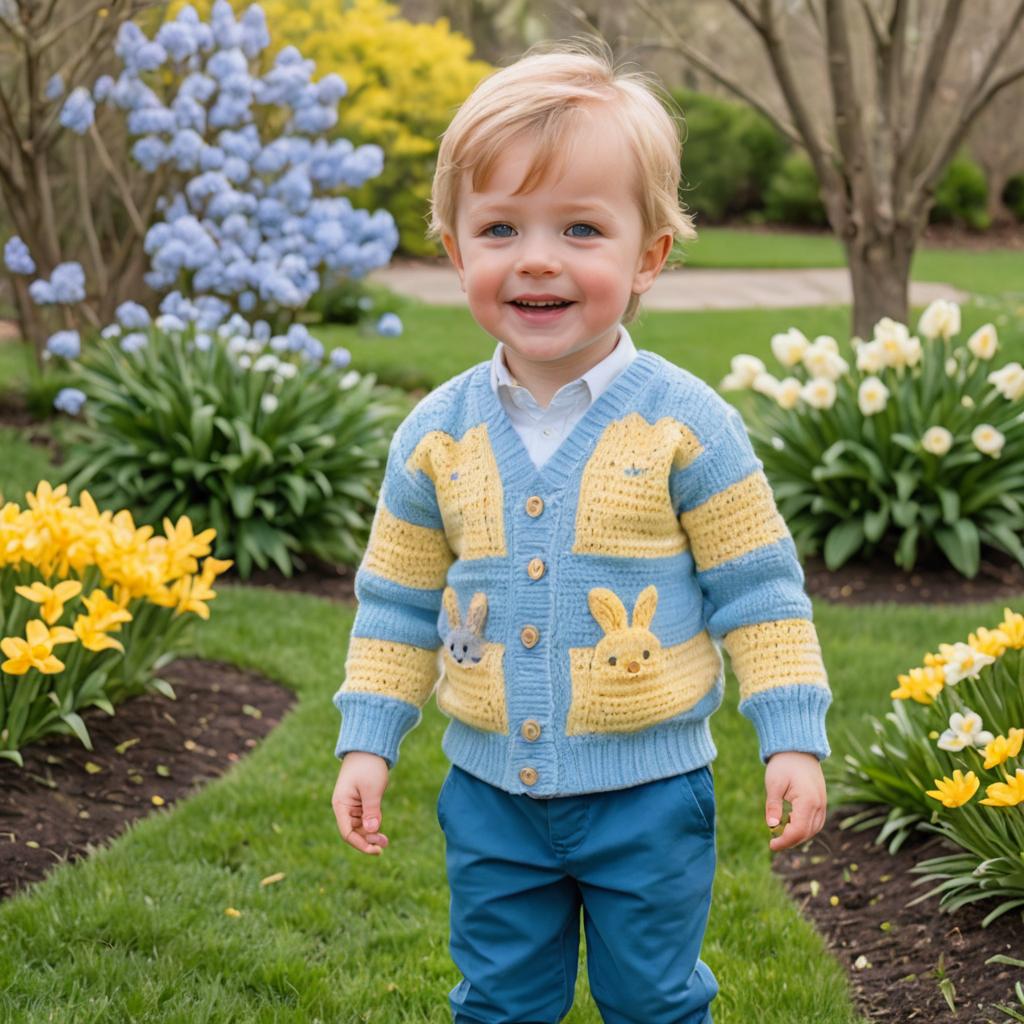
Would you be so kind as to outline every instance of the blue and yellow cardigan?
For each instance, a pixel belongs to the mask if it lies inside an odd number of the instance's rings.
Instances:
[[[829,756],[824,716],[832,698],[795,548],[738,412],[703,381],[651,351],[643,350],[597,399],[542,468],[535,467],[488,381],[489,363],[477,364],[425,396],[394,434],[369,542],[354,583],[358,605],[345,661],[345,681],[332,700],[343,716],[335,756],[354,750],[374,752],[394,765],[401,740],[420,720],[422,707],[434,691],[440,709],[450,720],[441,745],[453,764],[508,792],[550,797],[621,788],[699,768],[717,757],[707,720],[724,699],[722,645],[728,651],[739,686],[739,709],[755,726],[764,763],[774,752],[794,750]]]

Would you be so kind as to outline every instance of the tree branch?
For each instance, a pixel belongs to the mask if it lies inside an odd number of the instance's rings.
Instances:
[[[660,8],[653,6],[650,0],[636,0],[636,5],[661,25],[667,36],[673,40],[671,44],[663,42],[640,43],[635,49],[650,48],[672,49],[717,81],[768,118],[790,142],[796,145],[803,145],[803,140],[791,123],[767,106],[763,99],[723,71],[720,66],[694,49],[679,33],[671,21]]]
[[[929,106],[934,102],[935,90],[944,69],[962,9],[962,0],[947,0],[936,33],[933,44],[920,81],[914,115],[910,123],[915,134],[911,135],[906,148],[901,152],[901,156],[906,156],[916,147],[917,139],[923,135]]]
[[[878,22],[876,18],[875,12],[869,0],[860,0],[860,4],[864,15],[872,35],[877,51],[881,52],[886,48],[889,42],[889,38],[882,27]]]

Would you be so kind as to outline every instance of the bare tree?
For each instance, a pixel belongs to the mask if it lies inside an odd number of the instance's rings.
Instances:
[[[805,149],[816,171],[830,224],[846,251],[854,297],[852,329],[866,337],[883,315],[907,322],[909,276],[913,253],[933,202],[938,179],[975,120],[1003,90],[1024,77],[1018,42],[1024,13],[1024,0],[1003,1],[997,5],[949,0],[723,0],[734,12],[737,25],[759,40],[783,102],[780,109],[743,82],[742,69],[731,68],[692,44],[661,0],[636,0],[635,6],[655,21],[662,38],[633,47],[669,48],[771,119],[791,142]],[[984,36],[986,43],[967,52],[968,66],[953,72],[963,44],[957,33],[962,23],[970,27],[972,40]],[[811,54],[795,52],[793,39],[811,26],[815,47]],[[819,115],[810,94],[819,80],[828,96],[827,115]],[[795,70],[810,55],[818,70],[812,78]],[[954,91],[947,82],[952,75],[958,86]],[[577,6],[573,10],[586,23],[586,16]]]
[[[78,136],[62,127],[59,120],[64,95],[81,84],[88,88],[112,57],[114,39],[122,22],[157,4],[153,0],[0,0],[0,194],[11,226],[30,248],[40,276],[47,277],[58,262],[77,258],[85,267],[94,287],[84,302],[61,310],[66,327],[81,319],[95,327],[108,322],[120,295],[137,290],[146,265],[141,242],[160,192],[160,174],[129,180],[124,139],[112,141],[93,123],[86,136]],[[39,366],[45,333],[39,312],[28,297],[24,278],[12,277],[22,337],[34,343]],[[60,89],[48,96],[50,81],[59,81]]]
[[[987,211],[993,224],[1005,224],[1014,221],[1014,215],[1001,198],[1009,179],[1024,171],[1024,80],[1002,91],[979,117],[972,129],[968,142],[971,153],[984,169],[988,188]]]

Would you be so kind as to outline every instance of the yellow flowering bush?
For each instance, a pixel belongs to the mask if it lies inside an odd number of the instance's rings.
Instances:
[[[1019,361],[993,366],[1000,340],[992,322],[979,327],[962,345],[953,343],[962,326],[958,304],[938,299],[925,309],[913,337],[906,325],[885,317],[877,323],[871,340],[852,339],[852,351],[844,357],[835,338],[823,334],[812,341],[795,328],[771,337],[771,350],[784,375],[778,378],[757,356],[737,354],[720,388],[751,392],[754,408],[749,433],[801,556],[820,552],[830,570],[879,550],[908,572],[929,549],[936,549],[966,578],[977,575],[983,544],[1024,561],[1020,524],[1024,521],[1024,368]]]
[[[876,842],[888,842],[893,853],[915,829],[940,833],[963,852],[921,862],[911,870],[924,876],[919,883],[937,879],[947,880],[914,902],[942,891],[941,907],[951,910],[971,900],[1007,896],[982,922],[985,924],[1024,902],[1024,614],[1004,608],[1002,621],[992,628],[981,626],[963,642],[939,644],[938,650],[925,655],[922,663],[897,676],[898,686],[890,692],[892,708],[883,721],[870,719],[876,738],[867,750],[853,737],[847,737],[852,750],[831,786],[834,804],[871,804],[840,823],[858,830],[881,825]]]
[[[153,674],[170,659],[192,615],[208,620],[213,580],[233,563],[209,557],[213,528],[195,534],[186,515],[175,524],[164,518],[164,536],[155,536],[152,526],[136,527],[129,511],[100,511],[87,491],[82,491],[79,506],[72,505],[65,483],[56,488],[42,480],[26,497],[26,509],[9,500],[0,507],[0,711],[0,756],[23,765],[18,749],[49,733],[75,734],[89,750],[93,748],[79,710],[94,705],[113,715],[115,703],[148,690],[175,697],[171,685]]]

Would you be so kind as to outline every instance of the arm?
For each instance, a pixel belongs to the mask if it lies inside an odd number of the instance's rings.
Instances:
[[[726,648],[740,687],[740,712],[752,722],[758,734],[762,763],[779,751],[804,751],[822,759],[830,755],[824,718],[832,698],[812,617],[812,605],[803,588],[804,577],[789,530],[776,507],[772,492],[738,411],[714,393],[703,408],[683,467],[674,471],[670,480],[674,509],[690,542],[696,574],[704,599],[704,616],[710,634]]]
[[[418,722],[439,675],[437,655],[441,645],[437,623],[447,572],[454,558],[446,538],[432,483],[425,474],[406,465],[414,442],[408,417],[392,437],[384,478],[367,546],[354,583],[358,606],[349,641],[344,683],[332,700],[343,718],[335,753],[336,758],[354,750],[377,754],[393,768],[401,740]]]

